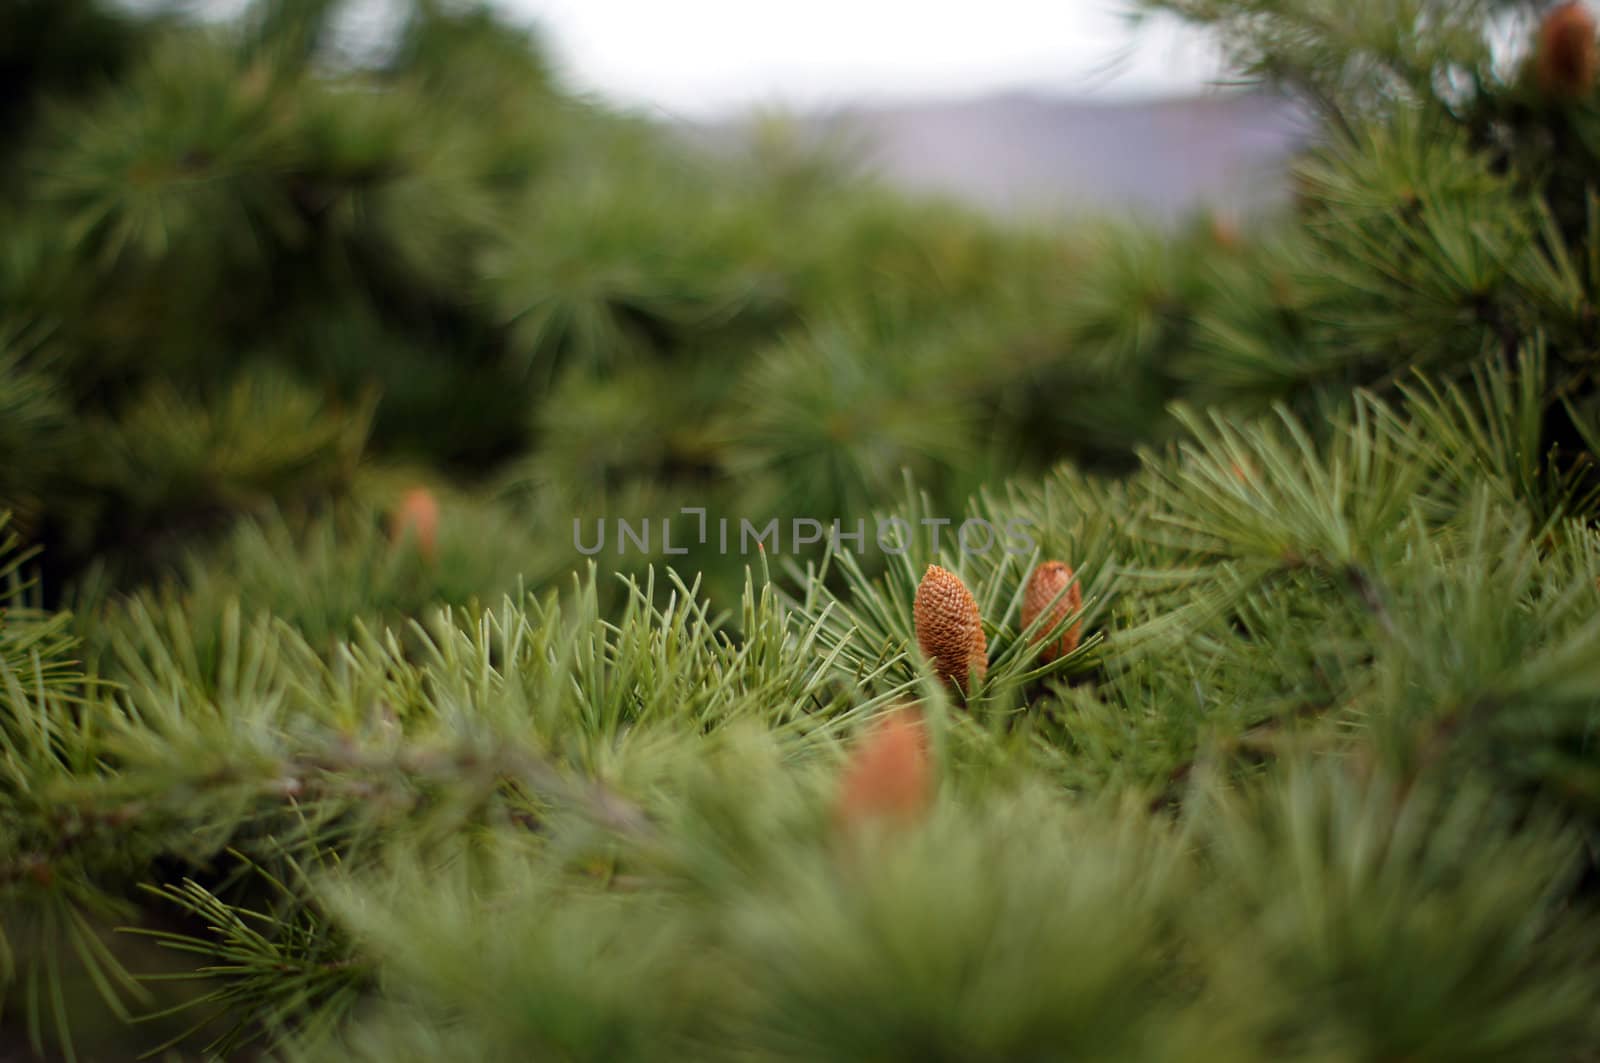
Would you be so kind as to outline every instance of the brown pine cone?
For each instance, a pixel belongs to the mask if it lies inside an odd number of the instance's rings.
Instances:
[[[1072,569],[1065,562],[1049,561],[1039,565],[1031,575],[1025,589],[1020,618],[1025,630],[1048,609],[1050,614],[1033,637],[1036,641],[1044,638],[1071,614],[1079,610],[1082,602],[1081,586],[1075,581]],[[1081,618],[1042,650],[1041,659],[1048,662],[1070,653],[1079,645],[1082,625]]]
[[[987,674],[986,642],[976,601],[957,575],[937,565],[930,565],[917,589],[914,604],[915,631],[919,646],[941,677],[967,693],[969,674],[974,673],[980,682]]]
[[[1595,18],[1583,3],[1573,0],[1550,10],[1540,23],[1535,60],[1535,69],[1540,88],[1548,96],[1559,99],[1572,99],[1586,95],[1593,88],[1600,59],[1597,47]]]

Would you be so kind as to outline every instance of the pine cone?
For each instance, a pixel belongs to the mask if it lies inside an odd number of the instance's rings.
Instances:
[[[896,709],[878,719],[857,746],[844,770],[836,806],[836,821],[847,828],[877,821],[914,822],[925,814],[932,797],[933,779],[927,730],[919,709],[910,706]]]
[[[1220,250],[1226,252],[1238,251],[1243,246],[1243,237],[1238,222],[1232,215],[1225,213],[1216,213],[1210,219],[1210,237],[1214,245]]]
[[[427,488],[418,486],[408,490],[392,514],[390,522],[390,541],[399,544],[409,535],[413,537],[418,551],[422,558],[430,563],[435,560],[437,552],[437,532],[439,520],[439,507],[434,495]]]
[[[1072,569],[1065,562],[1049,561],[1039,565],[1031,575],[1024,592],[1021,614],[1022,623],[1025,629],[1048,610],[1050,615],[1032,637],[1036,641],[1043,639],[1071,614],[1079,610],[1082,602],[1081,586],[1075,581]],[[1041,659],[1048,662],[1071,653],[1079,644],[1082,624],[1080,619],[1042,650]]]
[[[914,604],[914,626],[919,647],[932,663],[937,674],[966,693],[969,673],[974,673],[980,682],[987,673],[986,642],[976,601],[957,575],[937,565],[930,565],[917,589]]]
[[[1572,99],[1586,95],[1593,87],[1600,58],[1597,52],[1596,21],[1585,5],[1577,0],[1573,0],[1549,11],[1540,24],[1535,62],[1536,73],[1540,88],[1548,96],[1559,99]]]

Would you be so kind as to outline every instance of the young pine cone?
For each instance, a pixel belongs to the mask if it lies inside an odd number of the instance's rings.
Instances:
[[[942,678],[955,684],[963,693],[967,692],[969,675],[974,673],[980,682],[987,674],[986,642],[976,601],[957,575],[937,565],[930,565],[917,589],[914,604],[914,627],[919,647]]]
[[[847,828],[889,820],[906,824],[923,817],[932,798],[933,778],[927,730],[919,709],[910,706],[899,708],[879,718],[859,742],[843,772],[835,810],[836,822]]]
[[[406,492],[390,517],[390,539],[397,544],[403,542],[408,536],[413,538],[417,551],[424,560],[430,562],[435,561],[437,550],[437,532],[439,520],[439,505],[431,491],[424,487],[414,487]]]
[[[1049,615],[1032,637],[1035,641],[1043,639],[1071,614],[1080,610],[1082,600],[1081,587],[1074,579],[1073,570],[1061,561],[1049,561],[1039,565],[1031,575],[1025,589],[1020,618],[1025,629],[1048,610]],[[1041,659],[1048,662],[1071,653],[1079,644],[1082,624],[1080,619],[1042,650]]]
[[[1595,19],[1583,3],[1573,0],[1550,10],[1540,24],[1535,59],[1535,69],[1540,89],[1549,97],[1557,99],[1573,99],[1586,95],[1594,85],[1600,57],[1597,47]]]

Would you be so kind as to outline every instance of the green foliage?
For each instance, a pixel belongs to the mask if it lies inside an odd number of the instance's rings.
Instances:
[[[1574,845],[1547,822],[1512,825],[1495,797],[1470,788],[1445,800],[1430,791],[1399,796],[1383,783],[1356,785],[1326,769],[1292,773],[1249,801],[1253,808],[1197,817],[1216,876],[1232,885],[1203,904],[1199,923],[1206,953],[1226,956],[1218,1008],[1239,1008],[1262,1025],[1274,1058],[1409,1058],[1435,1060],[1568,1058],[1595,1035],[1582,980],[1571,976],[1593,963],[1595,925],[1588,915],[1568,922],[1556,897],[1571,880]]]
[[[1023,228],[884,189],[864,173],[852,138],[769,116],[727,142],[611,112],[564,90],[534,38],[480,6],[415,0],[394,38],[368,56],[347,49],[337,1],[263,0],[225,24],[76,3],[12,5],[0,20],[0,188],[18,192],[0,212],[0,506],[15,514],[0,560],[0,1052],[105,1059],[147,1050],[298,1059],[635,1059],[1586,1060],[1596,1055],[1600,535],[1596,535],[1600,125],[1593,93],[1550,100],[1526,69],[1531,8],[1502,3],[1150,0],[1217,29],[1243,73],[1303,93],[1327,124],[1295,166],[1296,201],[1278,217],[1197,219],[1167,232],[1128,222]],[[841,781],[878,716],[920,705],[930,802],[920,818],[879,823],[845,801]],[[958,574],[982,613],[988,673],[964,693],[941,684],[918,647],[912,601],[930,563]],[[1073,567],[1082,607],[1022,625],[1026,581],[1046,559]],[[758,555],[693,543],[684,506],[783,532]],[[611,518],[651,522],[651,546],[583,560],[570,534]],[[1041,649],[1078,624],[1082,643],[1048,663]],[[795,548],[794,517],[816,521],[816,549]]]
[[[729,472],[736,477],[758,477],[777,488],[762,511],[803,514],[860,514],[896,486],[904,468],[923,476],[965,467],[974,446],[970,411],[946,389],[934,364],[888,325],[839,323],[821,327],[760,356],[742,380],[727,427]]]
[[[63,459],[70,446],[66,431],[70,409],[59,378],[49,371],[47,356],[42,357],[37,344],[29,344],[24,336],[0,337],[0,508],[27,513],[35,508],[38,498],[48,490],[52,477],[60,474]]]
[[[1472,90],[1483,91],[1497,79],[1492,35],[1508,21],[1504,16],[1522,5],[1512,0],[1409,0],[1352,7],[1329,0],[1141,0],[1144,8],[1176,13],[1190,20],[1216,26],[1236,68],[1246,77],[1284,81],[1309,93],[1311,100],[1348,125],[1369,114],[1388,116],[1398,107],[1419,106],[1446,109]]]
[[[188,545],[183,535],[221,526],[240,513],[264,513],[276,498],[300,508],[348,489],[367,434],[371,409],[342,410],[271,368],[236,378],[226,392],[208,401],[192,401],[170,384],[156,382],[130,400],[115,420],[87,419],[81,464],[60,479],[75,483],[73,505],[61,507],[78,545],[92,543],[116,561],[148,562]]]
[[[253,1007],[258,1023],[249,1027],[233,1024],[203,1047],[205,1052],[222,1056],[235,1054],[262,1036],[282,1037],[304,1021],[307,1001],[321,1002],[302,1037],[329,1033],[358,1001],[369,980],[370,969],[352,958],[347,942],[310,908],[293,888],[262,871],[262,875],[278,894],[277,902],[259,911],[231,906],[194,880],[152,888],[151,892],[206,923],[210,938],[172,931],[131,928],[173,951],[208,957],[214,964],[171,976],[175,981],[222,982],[197,998],[175,1005],[170,1014],[208,1012],[168,1042],[151,1051],[158,1052],[195,1037],[214,1021],[226,1019],[238,1003]]]

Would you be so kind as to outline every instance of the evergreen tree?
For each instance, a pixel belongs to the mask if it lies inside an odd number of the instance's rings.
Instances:
[[[565,91],[530,36],[480,8],[419,0],[385,48],[353,49],[329,0],[263,0],[222,26],[78,1],[8,5],[0,31],[0,510],[0,1044],[45,1057],[731,1059],[1576,1060],[1600,1057],[1600,651],[1600,389],[1596,385],[1600,129],[1595,23],[1584,6],[1452,0],[1148,0],[1219,31],[1242,75],[1301,93],[1323,119],[1283,216],[1163,232],[1126,224],[1020,227],[890,192],[859,172],[849,142],[812,142],[776,117],[724,153]],[[677,517],[682,506],[780,521],[768,550],[646,548],[585,561],[571,542],[572,519]],[[864,538],[795,549],[791,517],[867,522]],[[973,550],[962,522],[1008,536]]]

